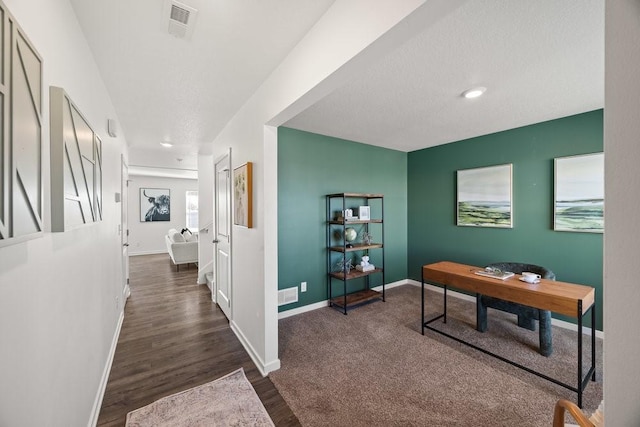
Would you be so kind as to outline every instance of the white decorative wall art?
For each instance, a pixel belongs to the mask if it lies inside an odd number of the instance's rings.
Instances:
[[[79,110],[62,88],[52,86],[50,90],[51,176],[51,219],[53,232],[63,232],[71,228],[100,221],[102,220],[102,142]]]
[[[0,43],[0,62],[4,71],[0,74],[0,246],[10,245],[41,236],[43,231],[43,176],[42,121],[42,59],[6,7],[0,1],[0,34],[4,35]]]

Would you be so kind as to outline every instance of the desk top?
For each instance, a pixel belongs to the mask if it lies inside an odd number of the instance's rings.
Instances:
[[[483,268],[474,266],[445,261],[422,266],[422,277],[424,281],[431,282],[456,288],[534,307],[573,317],[583,314],[595,303],[595,291],[593,287],[557,281],[543,279],[537,284],[531,284],[518,280],[521,276],[517,274],[510,278],[504,280],[477,275],[473,272]],[[582,313],[578,313],[578,301],[582,301]]]

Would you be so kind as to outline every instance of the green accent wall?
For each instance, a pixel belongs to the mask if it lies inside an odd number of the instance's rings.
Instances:
[[[421,265],[446,260],[481,266],[494,262],[505,261],[526,262],[544,266],[554,271],[558,280],[590,285],[596,288],[598,329],[602,330],[603,235],[598,233],[558,232],[553,230],[554,158],[603,151],[603,110],[586,113],[416,151],[408,154],[408,272],[410,279],[421,280]],[[513,164],[513,228],[507,229],[456,226],[456,170],[507,164]]]
[[[278,131],[278,212],[279,290],[299,285],[302,281],[307,281],[307,292],[299,294],[299,302],[279,307],[279,312],[327,300],[326,221],[326,194],[347,192],[368,193],[380,193],[384,194],[385,254],[385,281],[389,283],[407,278],[407,153],[282,127]],[[353,282],[350,286],[363,287],[362,283]],[[374,235],[374,240],[379,241],[380,236]],[[336,291],[340,288],[334,284]]]

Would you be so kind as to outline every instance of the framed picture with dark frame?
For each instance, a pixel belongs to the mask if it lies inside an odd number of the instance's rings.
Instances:
[[[465,226],[508,228],[513,228],[512,183],[512,164],[505,164],[493,166],[462,170],[457,170],[457,226]]]
[[[600,233],[604,232],[604,153],[598,153],[554,158],[554,231],[566,231]]]
[[[140,221],[143,222],[170,221],[170,189],[146,188],[140,188]]]
[[[252,228],[252,162],[248,162],[234,169],[233,178],[234,211],[233,218],[234,224],[248,228]]]

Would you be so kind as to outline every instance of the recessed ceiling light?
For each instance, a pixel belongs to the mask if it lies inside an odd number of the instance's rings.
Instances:
[[[168,142],[161,142],[160,145],[164,146],[162,147],[166,147],[168,148],[173,146],[174,145]]]
[[[477,87],[464,91],[461,95],[465,98],[469,99],[473,98],[476,98],[480,96],[486,91],[486,87]]]

